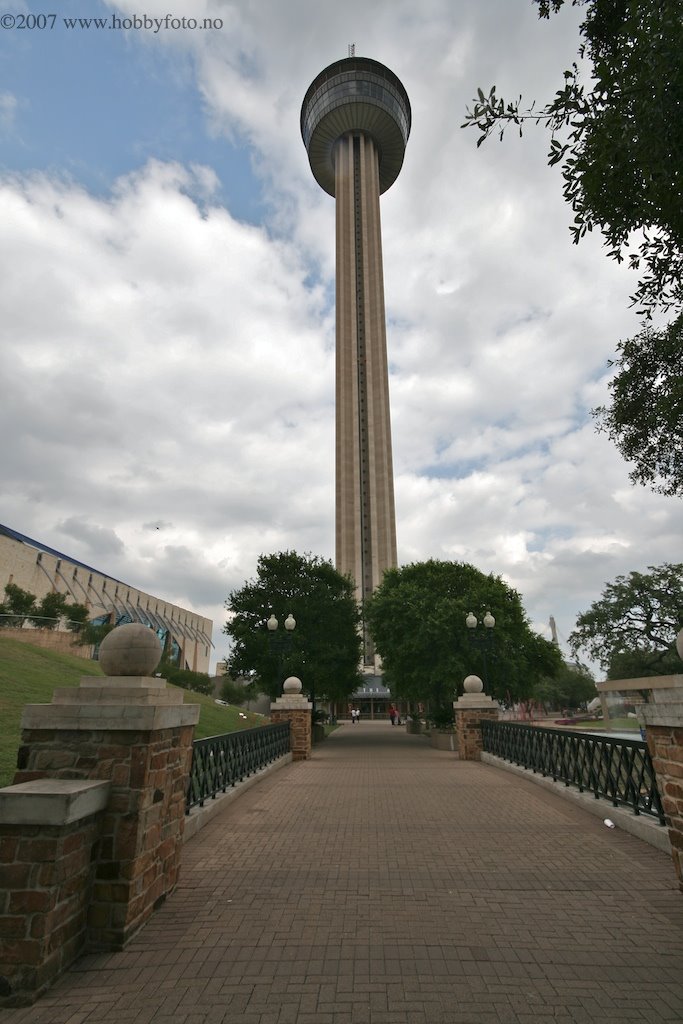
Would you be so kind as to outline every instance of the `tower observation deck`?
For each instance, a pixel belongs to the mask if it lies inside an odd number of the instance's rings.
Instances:
[[[407,93],[395,74],[375,60],[353,56],[330,65],[319,74],[306,92],[301,111],[301,132],[317,184],[336,200],[336,566],[355,580],[359,600],[368,597],[381,581],[384,570],[397,564],[395,516],[379,197],[394,183],[400,171],[411,126],[411,111]],[[373,656],[366,643],[366,661],[372,664]]]

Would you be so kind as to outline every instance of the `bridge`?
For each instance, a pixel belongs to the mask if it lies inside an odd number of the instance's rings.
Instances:
[[[482,762],[462,761],[387,723],[346,723],[315,749],[311,760],[288,763],[245,791],[184,845],[181,879],[174,893],[122,951],[82,957],[34,1006],[3,1011],[3,1024],[489,1024],[680,1022],[683,1018],[683,904],[669,856],[528,780]]]

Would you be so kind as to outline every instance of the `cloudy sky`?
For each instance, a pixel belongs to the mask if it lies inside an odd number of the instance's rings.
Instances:
[[[604,401],[614,346],[639,328],[628,300],[634,275],[607,260],[598,237],[573,247],[559,171],[546,167],[547,141],[540,130],[476,148],[477,131],[459,129],[476,89],[496,84],[501,95],[549,98],[576,53],[579,12],[571,8],[543,23],[529,0],[280,0],[132,0],[53,3],[47,23],[35,18],[46,6],[9,1],[0,31],[0,218],[1,522],[131,584],[213,618],[216,660],[226,655],[224,598],[254,574],[258,554],[292,548],[333,558],[334,203],[312,179],[299,130],[300,103],[315,74],[356,45],[356,54],[380,60],[402,79],[412,103],[413,127],[401,176],[382,201],[399,559],[404,563],[429,557],[465,560],[503,576],[520,591],[532,622],[547,635],[549,615],[556,617],[561,640],[614,576],[681,557],[681,502],[630,485],[627,466],[607,439],[595,432],[589,409]]]

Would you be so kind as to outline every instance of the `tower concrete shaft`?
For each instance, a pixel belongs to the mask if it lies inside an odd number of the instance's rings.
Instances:
[[[397,564],[396,536],[379,196],[393,184],[401,168],[411,122],[410,104],[404,86],[390,70],[372,59],[351,57],[324,68],[308,89],[301,110],[301,130],[314,176],[322,188],[336,199],[336,567],[355,581],[359,601],[370,596],[387,568]]]
[[[362,133],[347,133],[334,146],[336,220],[336,566],[355,580],[359,599],[367,598],[381,581],[384,571],[397,563],[395,515],[379,198],[379,159],[374,139]]]

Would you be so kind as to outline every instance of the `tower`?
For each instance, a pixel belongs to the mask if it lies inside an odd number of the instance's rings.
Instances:
[[[315,179],[336,201],[336,567],[355,580],[359,601],[369,596],[382,579],[383,572],[397,563],[396,538],[379,196],[391,186],[400,172],[411,125],[410,102],[401,81],[387,68],[375,60],[353,56],[334,63],[322,71],[308,88],[301,110],[301,132]]]

